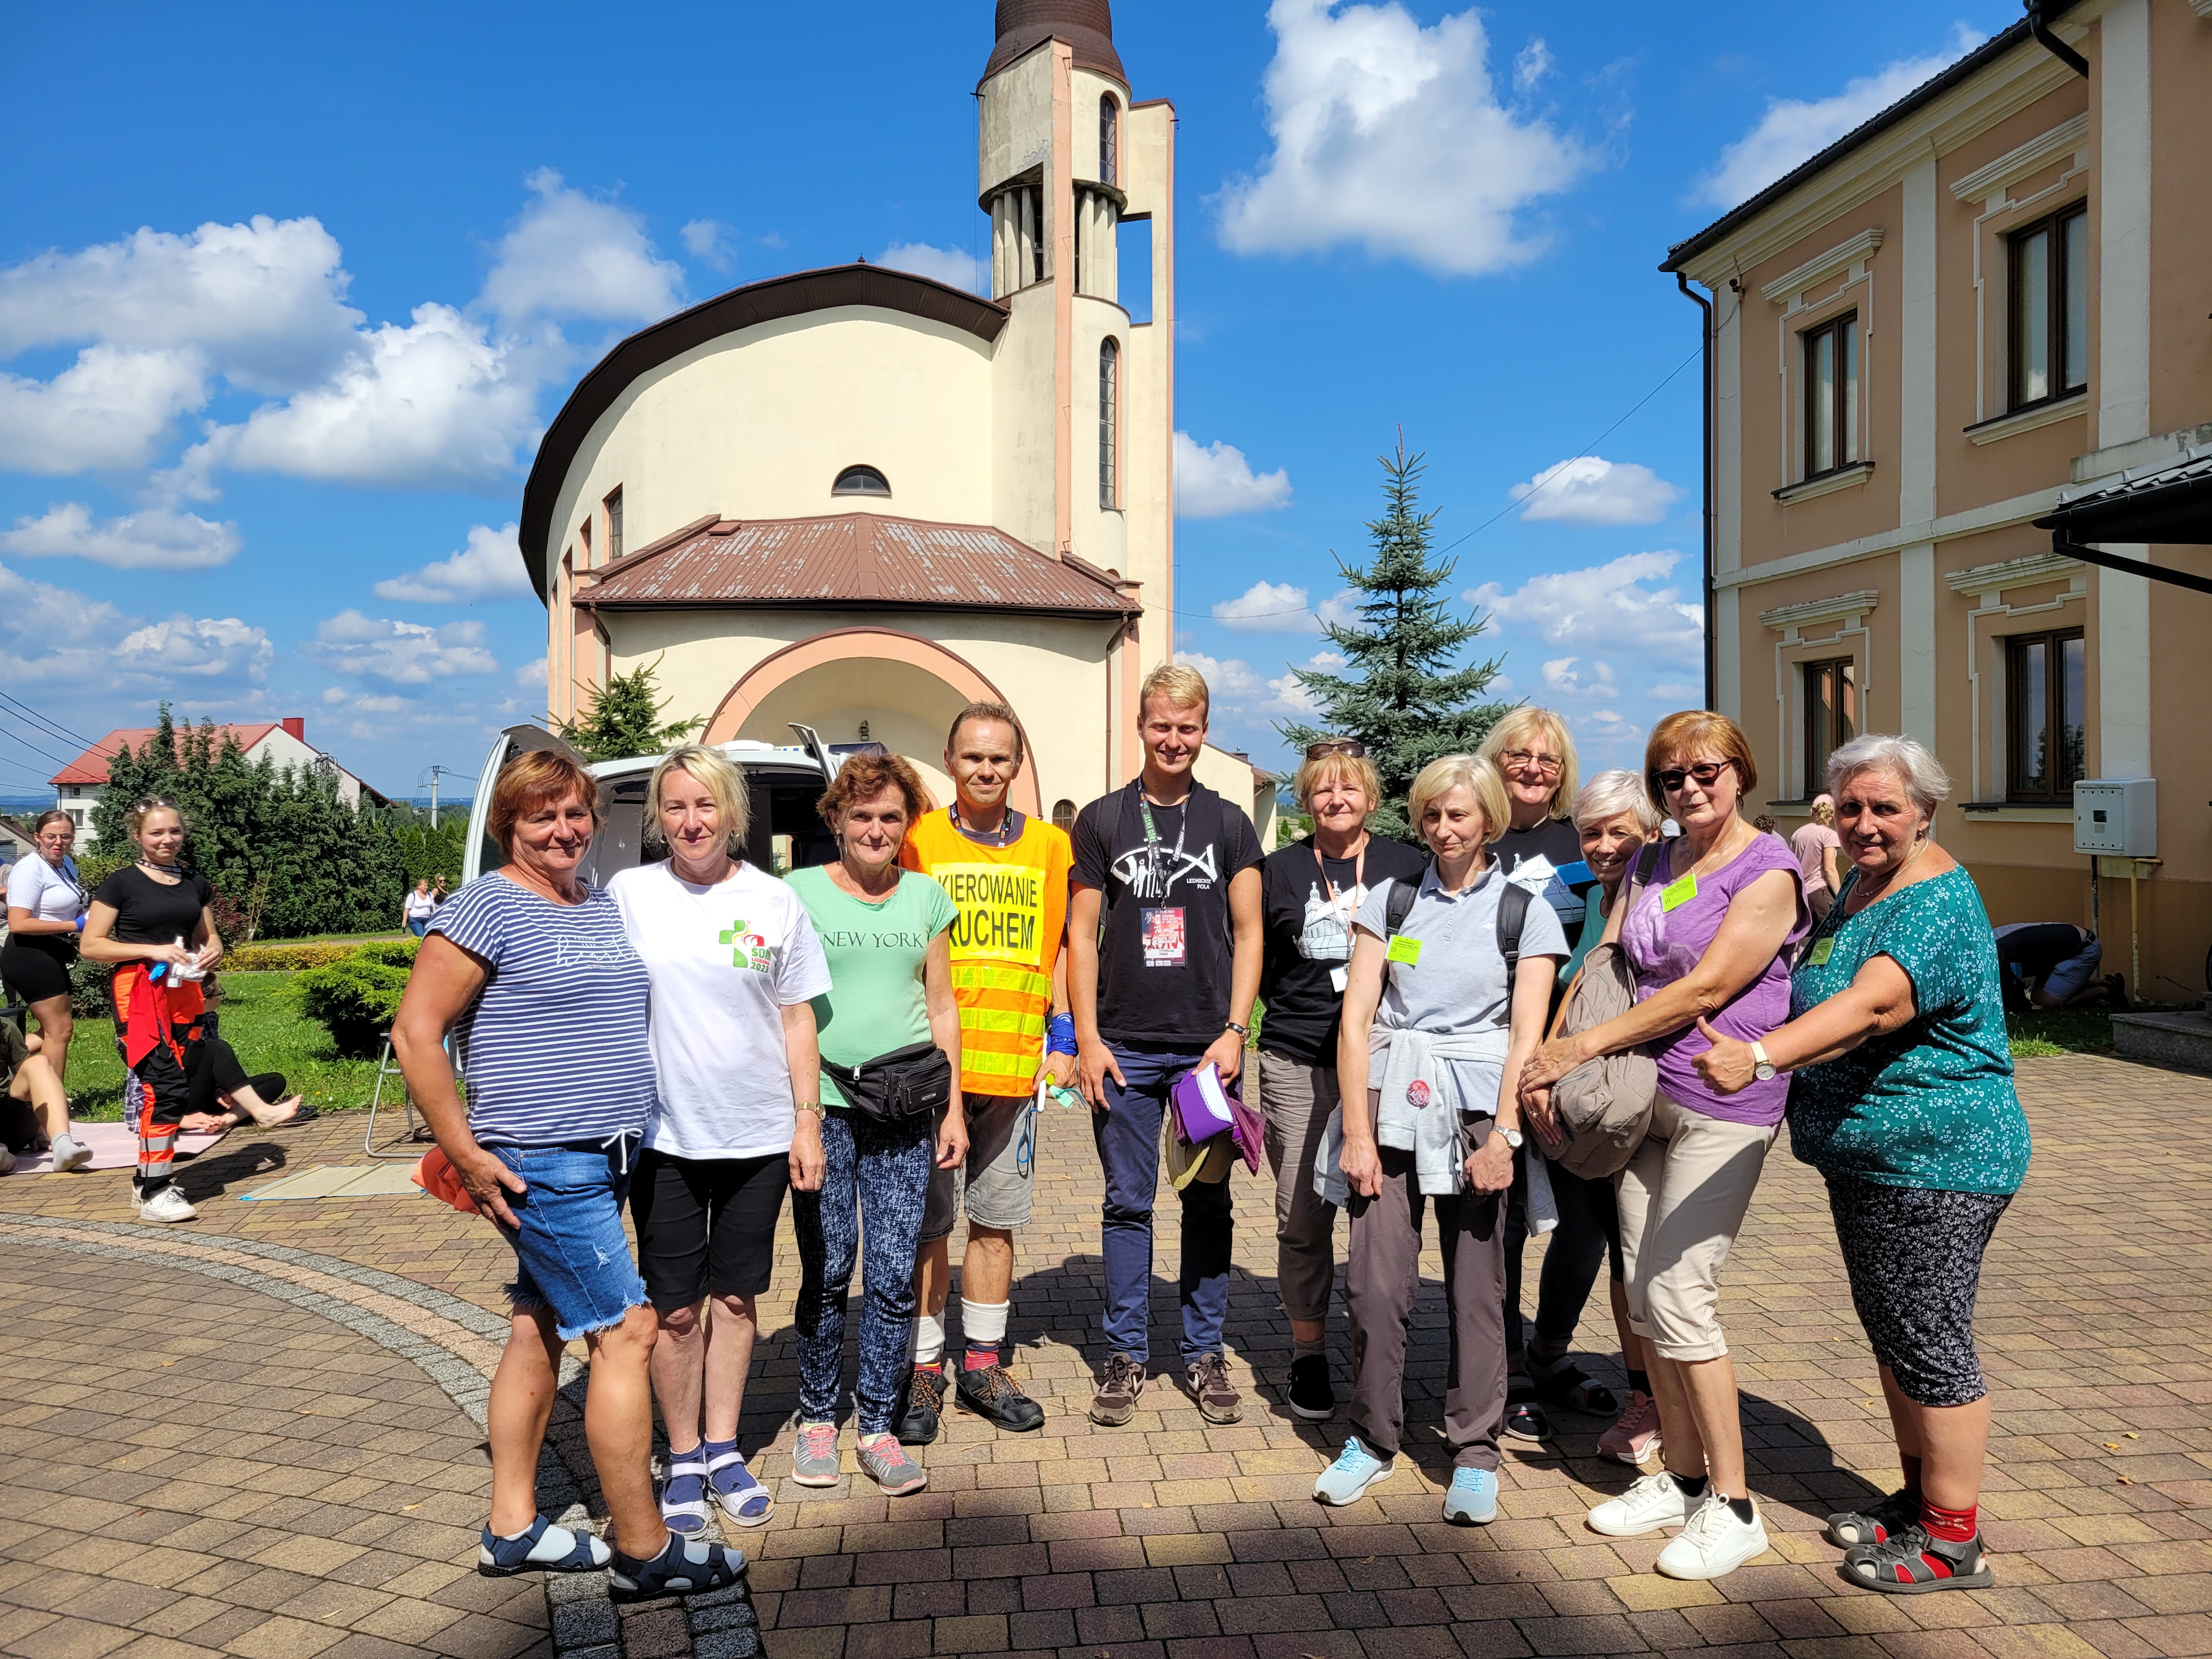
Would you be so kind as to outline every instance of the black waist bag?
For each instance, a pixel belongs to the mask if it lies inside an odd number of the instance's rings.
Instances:
[[[836,1085],[848,1106],[861,1116],[879,1123],[902,1125],[928,1118],[950,1104],[954,1079],[949,1057],[933,1042],[923,1042],[895,1049],[849,1069],[823,1058],[821,1067]]]

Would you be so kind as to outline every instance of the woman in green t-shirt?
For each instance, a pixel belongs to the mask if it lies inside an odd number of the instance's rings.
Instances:
[[[959,1024],[951,973],[949,928],[957,913],[943,886],[929,877],[900,869],[898,857],[908,826],[933,805],[914,767],[899,757],[866,753],[848,757],[817,806],[842,849],[838,863],[795,871],[789,878],[821,941],[834,988],[813,1002],[823,1072],[821,1103],[798,1103],[821,1115],[824,1171],[819,1191],[793,1193],[803,1278],[795,1310],[801,1384],[792,1479],[805,1486],[834,1486],[841,1476],[836,1425],[847,1299],[856,1261],[866,1253],[856,1393],[860,1464],[890,1497],[921,1490],[927,1479],[892,1432],[908,1370],[908,1334],[915,1310],[914,1266],[932,1167],[957,1168],[968,1151],[959,1078]],[[949,1059],[954,1085],[945,1116],[887,1124],[850,1108],[830,1075],[921,1042],[933,1042]]]
[[[1892,1594],[1984,1587],[1993,1583],[1978,1529],[1978,1501],[1991,1413],[1971,1328],[1983,1255],[1997,1222],[2026,1176],[2030,1133],[2014,1090],[1994,935],[1972,877],[1932,840],[1933,816],[1951,786],[1932,753],[1908,738],[1868,735],[1836,750],[1829,770],[1844,855],[1852,867],[1832,908],[1808,939],[1793,975],[1791,1019],[1756,1043],[1720,1040],[1695,1063],[1715,1090],[1731,1094],[1759,1076],[1793,1071],[1787,1112],[1794,1152],[1824,1175],[1856,1306],[1874,1348],[1905,1474],[1904,1488],[1865,1510],[1830,1516],[1826,1535],[1846,1551],[1843,1570],[1850,1581]]]

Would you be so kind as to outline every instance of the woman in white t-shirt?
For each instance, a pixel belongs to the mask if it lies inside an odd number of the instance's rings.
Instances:
[[[710,1501],[735,1525],[758,1526],[773,1514],[772,1495],[750,1472],[736,1442],[744,1386],[757,1334],[756,1299],[774,1275],[774,1238],[787,1187],[815,1191],[823,1182],[818,1050],[811,999],[831,988],[823,949],[805,908],[783,882],[741,860],[748,819],[744,781],[727,758],[704,746],[684,745],[668,755],[653,772],[647,792],[669,858],[617,874],[608,884],[653,986],[650,1039],[658,1094],[630,1194],[641,1270],[662,1327],[653,1360],[653,1389],[669,1436],[671,1455],[660,1507],[670,1529],[691,1536],[705,1530]]]
[[[37,1022],[44,1054],[58,1078],[64,1078],[73,1029],[70,981],[88,906],[88,896],[70,854],[76,828],[67,812],[55,808],[40,814],[33,827],[34,854],[17,860],[7,877],[8,936],[4,948],[0,948],[0,978],[24,1002]],[[70,1156],[88,1161],[90,1153],[72,1145]]]
[[[403,902],[403,922],[409,933],[418,939],[427,936],[428,925],[438,907],[436,899],[432,896],[430,878],[422,877],[404,896]]]

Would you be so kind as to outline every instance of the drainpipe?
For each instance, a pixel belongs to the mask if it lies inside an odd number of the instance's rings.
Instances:
[[[2087,78],[2090,73],[2090,66],[2086,59],[2055,35],[2045,16],[2045,0],[2026,0],[2027,20],[2032,34],[2051,53],[2078,76]]]
[[[1714,499],[1715,454],[1714,310],[1712,301],[1693,292],[1685,274],[1675,270],[1680,293],[1700,307],[1703,315],[1703,504],[1701,587],[1704,622],[1704,704],[1710,710],[1717,708],[1718,665],[1714,597],[1716,543],[1716,506]]]

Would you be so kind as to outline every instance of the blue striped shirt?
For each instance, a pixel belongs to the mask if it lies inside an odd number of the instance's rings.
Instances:
[[[429,927],[490,967],[486,983],[455,1026],[467,1086],[470,1127],[479,1143],[536,1146],[603,1142],[622,1133],[642,1132],[655,1100],[654,1069],[648,1044],[650,983],[647,969],[627,939],[619,908],[607,891],[588,886],[580,905],[558,905],[496,872],[466,884],[440,908]]]

